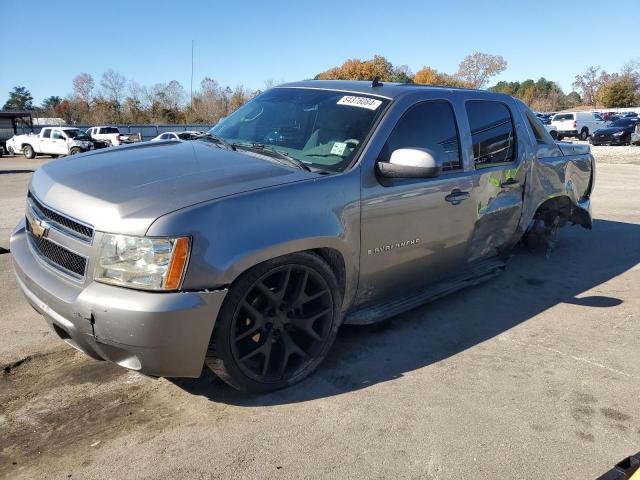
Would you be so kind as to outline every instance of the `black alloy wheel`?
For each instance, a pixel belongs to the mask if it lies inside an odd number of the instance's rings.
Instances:
[[[305,253],[299,253],[266,262],[244,274],[232,288],[217,320],[207,360],[207,364],[215,373],[232,386],[242,391],[263,392],[275,390],[299,381],[313,371],[326,355],[334,339],[339,325],[340,295],[335,277],[326,262],[316,255]]]

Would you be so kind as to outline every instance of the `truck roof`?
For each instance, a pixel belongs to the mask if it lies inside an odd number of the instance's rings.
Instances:
[[[285,88],[289,87],[300,88],[314,88],[319,89],[343,91],[384,97],[389,99],[393,99],[409,92],[431,90],[435,92],[445,90],[451,92],[481,93],[493,98],[505,97],[505,94],[457,87],[425,85],[406,83],[383,82],[380,86],[372,86],[372,81],[330,80],[307,80],[279,85],[274,88]]]

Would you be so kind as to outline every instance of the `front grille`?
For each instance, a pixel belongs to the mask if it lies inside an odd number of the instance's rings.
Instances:
[[[30,239],[40,255],[59,268],[80,277],[84,277],[86,268],[86,260],[85,258],[70,251],[43,237],[38,237],[33,234],[28,218],[26,224]]]
[[[45,217],[49,220],[77,233],[88,239],[93,238],[93,229],[58,213],[41,204],[29,191],[27,196],[34,205],[42,214]]]

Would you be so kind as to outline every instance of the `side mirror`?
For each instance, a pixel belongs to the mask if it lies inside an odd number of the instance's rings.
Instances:
[[[377,165],[381,175],[388,178],[431,178],[439,176],[442,171],[442,162],[432,150],[419,148],[403,148],[393,151],[389,162],[378,162]]]

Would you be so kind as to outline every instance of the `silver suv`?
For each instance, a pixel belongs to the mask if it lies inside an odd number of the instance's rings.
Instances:
[[[542,243],[566,222],[591,227],[590,202],[594,162],[587,145],[557,144],[524,104],[505,95],[479,91],[370,82],[310,81],[276,87],[253,99],[197,140],[142,143],[113,150],[102,150],[54,161],[36,170],[29,188],[26,215],[11,237],[16,278],[29,301],[64,341],[93,357],[156,376],[199,377],[204,363],[229,384],[244,391],[264,392],[290,385],[312,372],[327,354],[342,322],[361,324],[379,321],[442,295],[489,278],[502,269],[512,247],[523,238],[529,244]]]

